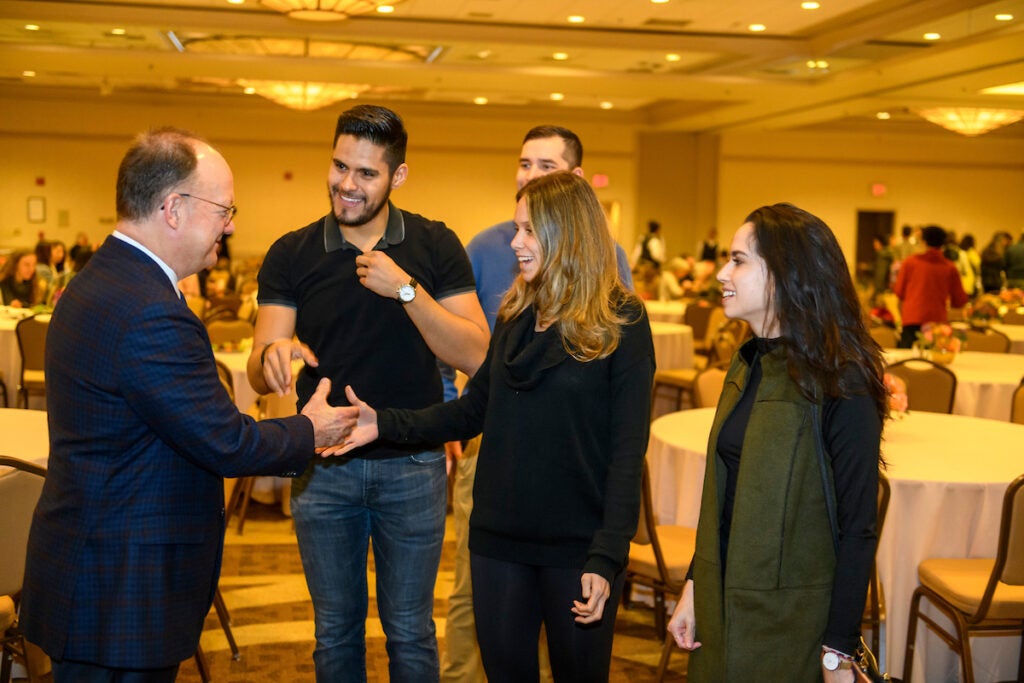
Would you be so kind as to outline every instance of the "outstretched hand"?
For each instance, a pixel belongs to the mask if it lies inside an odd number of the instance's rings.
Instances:
[[[378,438],[377,412],[365,402],[359,399],[350,385],[347,385],[345,391],[351,406],[358,410],[358,420],[344,442],[324,450],[323,455],[342,455],[356,448],[369,444]]]
[[[315,444],[317,449],[340,445],[356,425],[359,409],[355,407],[346,406],[342,407],[334,407],[326,403],[331,389],[331,381],[327,378],[322,378],[314,393],[303,408],[301,414],[309,418],[313,424]]]

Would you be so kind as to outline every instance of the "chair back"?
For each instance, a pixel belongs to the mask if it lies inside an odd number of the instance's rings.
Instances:
[[[869,328],[869,332],[872,338],[884,349],[893,349],[897,348],[899,339],[894,328],[889,327],[885,325],[877,325]]]
[[[233,403],[235,400],[235,395],[233,381],[233,376],[231,371],[226,364],[219,360],[215,360],[218,376],[222,384],[228,393]]]
[[[206,327],[212,344],[217,345],[228,343],[238,343],[243,339],[253,337],[254,331],[253,325],[247,321],[235,319],[237,320],[216,320],[207,323]]]
[[[21,319],[16,326],[16,335],[22,362],[22,377],[26,371],[36,371],[41,372],[45,370],[45,343],[50,319],[48,315],[39,315]]]
[[[1022,379],[1021,383],[1014,392],[1012,400],[1011,421],[1020,424],[1024,424],[1024,379]]]
[[[997,330],[991,329],[972,329],[974,328],[963,331],[966,336],[965,342],[966,350],[971,351],[1001,353],[1008,353],[1011,347],[1011,340],[1007,335]]]
[[[720,304],[712,307],[709,315],[702,346],[705,350],[711,353],[713,349],[716,336],[728,320],[724,313],[724,309]],[[695,333],[695,340],[697,338]]]
[[[694,403],[696,408],[705,408],[717,406],[719,398],[722,392],[727,371],[722,365],[712,365],[699,372],[695,378]]]
[[[1020,312],[1016,310],[1008,310],[1002,317],[1002,323],[1012,325],[1024,325],[1024,312]]]
[[[0,456],[0,506],[0,546],[3,550],[3,557],[0,563],[0,595],[13,595],[21,590],[24,575],[29,531],[34,511],[42,490],[46,474],[45,468],[16,458]]]
[[[633,538],[633,542],[640,545],[651,545],[660,580],[664,585],[672,585],[669,569],[664,557],[657,533],[657,526],[654,512],[649,469],[645,458],[642,472],[641,505],[637,531]]]
[[[686,306],[683,322],[692,328],[693,334],[694,341],[704,340],[707,334],[710,319],[713,307],[694,302]]]
[[[913,358],[897,362],[887,366],[885,371],[904,380],[907,387],[908,409],[950,414],[952,413],[957,383],[956,375],[949,369],[929,360]]]
[[[749,325],[744,321],[736,319],[724,319],[713,338],[709,356],[712,362],[727,365],[731,362],[732,356],[749,335]]]
[[[1022,475],[1010,484],[1004,497],[1004,503],[1000,531],[1000,548],[999,555],[1005,555],[1005,561],[1000,578],[1003,583],[1014,585],[1024,585],[1024,475]]]

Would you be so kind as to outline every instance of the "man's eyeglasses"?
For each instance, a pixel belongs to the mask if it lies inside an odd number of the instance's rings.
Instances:
[[[218,207],[224,211],[223,215],[226,226],[232,221],[238,212],[238,209],[236,205],[226,206],[221,204],[201,197],[186,193],[179,193],[181,197],[193,198]]]

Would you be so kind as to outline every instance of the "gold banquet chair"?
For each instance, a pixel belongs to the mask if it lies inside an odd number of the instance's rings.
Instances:
[[[207,331],[212,345],[219,345],[229,343],[234,343],[236,344],[244,339],[253,337],[254,333],[254,326],[246,320],[235,320],[216,320],[206,323]]]
[[[918,565],[919,586],[913,594],[904,662],[903,681],[911,681],[918,619],[926,623],[945,643],[960,655],[964,683],[975,683],[970,642],[971,634],[1018,634],[1024,639],[1024,474],[1009,485],[1004,495],[996,558],[942,558],[926,559]],[[953,634],[919,608],[923,598],[945,615],[953,624]],[[1018,668],[1017,680],[1024,682],[1024,641]]]
[[[19,351],[21,356],[21,370],[18,391],[18,397],[22,407],[27,409],[29,405],[29,397],[33,394],[45,396],[46,392],[45,381],[45,346],[49,323],[49,315],[42,315],[25,318],[18,322],[15,328]]]
[[[33,513],[41,493],[46,474],[44,467],[12,457],[0,456],[0,468],[11,468],[10,470],[0,469],[0,499],[3,503],[0,507],[0,545],[3,549],[3,558],[0,564],[0,642],[2,646],[2,661],[0,665],[0,681],[7,682],[10,678],[13,660],[16,655],[25,665],[30,683],[41,679],[42,671],[35,671],[36,657],[28,652],[26,643],[17,626],[17,597],[21,592],[26,563],[28,539]]]
[[[881,348],[886,349],[893,349],[897,348],[899,338],[895,329],[884,325],[877,325],[869,328],[869,333],[874,340],[878,343]]]
[[[872,652],[876,653],[880,651],[880,627],[886,620],[884,595],[881,582],[878,575],[876,563],[873,559],[871,576],[869,580],[867,599],[861,625],[870,628],[872,632]],[[877,536],[881,537],[891,495],[891,487],[888,479],[883,473],[879,472],[876,526]]]
[[[1011,415],[1011,421],[1020,424],[1024,424],[1024,379],[1022,379],[1021,383],[1014,392],[1012,400]]]
[[[990,328],[982,329],[971,328],[963,331],[966,336],[965,343],[965,347],[967,351],[987,352],[998,353],[1008,353],[1011,347],[1011,340],[1007,335],[999,331]]]
[[[903,379],[907,387],[908,410],[952,414],[957,384],[956,375],[946,367],[925,359],[913,358],[890,364],[886,367],[885,372]]]
[[[637,584],[650,588],[654,595],[655,628],[658,634],[664,633],[666,626],[665,595],[678,595],[682,589],[695,546],[695,529],[677,525],[660,525],[656,523],[653,506],[649,469],[645,461],[642,474],[641,507],[638,528],[630,547],[623,594],[623,604],[629,607],[632,585]]]
[[[1002,316],[1002,323],[1009,325],[1024,325],[1024,313],[1017,310],[1010,310]]]

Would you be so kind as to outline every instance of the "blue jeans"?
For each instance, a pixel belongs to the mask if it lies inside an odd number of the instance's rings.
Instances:
[[[427,683],[440,679],[437,643],[432,614],[435,582],[442,548],[446,507],[446,476],[444,452],[427,452],[411,456],[380,460],[353,459],[314,467],[308,483],[291,501],[302,562],[313,603],[316,626],[315,666],[317,683],[366,682],[365,629],[368,603],[366,559],[369,541],[372,537],[376,574],[377,607],[386,638],[391,682]]]

